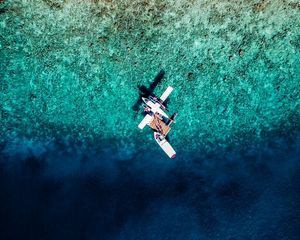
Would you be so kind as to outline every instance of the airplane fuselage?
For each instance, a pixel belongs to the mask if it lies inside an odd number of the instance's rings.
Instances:
[[[174,113],[170,119],[168,116],[164,111],[164,109],[168,111],[163,104],[169,95],[173,90],[173,86],[169,86],[159,98],[155,96],[151,96],[148,98],[141,98],[145,104],[143,104],[144,110],[146,113],[144,117],[137,127],[140,129],[142,129],[147,125],[151,127],[154,131],[154,137],[156,141],[163,150],[170,158],[174,158],[176,155],[176,153],[172,147],[166,139],[167,134],[170,130],[170,124],[173,123],[176,116]],[[162,117],[162,116],[168,119],[168,124]]]
[[[163,116],[169,119],[168,115],[161,109],[161,104],[157,102],[154,102],[147,98],[142,98],[142,99],[147,106],[152,110],[150,111],[154,113],[158,113]]]

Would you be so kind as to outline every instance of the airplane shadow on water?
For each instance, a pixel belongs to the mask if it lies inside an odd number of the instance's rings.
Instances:
[[[139,90],[139,98],[134,105],[133,104],[132,110],[138,113],[139,110],[141,105],[143,102],[142,97],[147,98],[152,95],[154,95],[154,91],[157,86],[162,80],[165,74],[165,70],[161,70],[156,76],[148,88],[144,85],[139,85],[137,86]],[[164,102],[165,107],[169,101],[169,99],[165,99],[167,100]],[[136,119],[136,116],[135,117]]]
[[[147,98],[150,96],[155,96],[154,91],[157,86],[162,80],[164,78],[165,72],[164,70],[161,70],[155,77],[152,82],[151,82],[149,87],[147,87],[144,85],[138,85],[137,87],[139,91],[139,97],[135,104],[132,106],[132,110],[136,112],[135,116],[134,114],[134,120],[137,117],[140,109],[140,107],[143,102],[142,98]],[[164,101],[164,105],[167,109],[168,102],[169,104],[169,99],[167,99]],[[171,140],[170,139],[168,135],[166,137],[167,142],[168,141]],[[145,115],[146,115],[144,111],[142,114]]]

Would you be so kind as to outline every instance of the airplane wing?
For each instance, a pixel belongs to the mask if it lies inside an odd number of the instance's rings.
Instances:
[[[173,87],[169,86],[168,87],[165,91],[161,96],[160,98],[161,102],[164,102],[166,99],[170,94],[173,90]]]
[[[152,121],[153,118],[154,117],[148,114],[143,118],[143,119],[138,126],[138,128],[142,129],[148,124]]]

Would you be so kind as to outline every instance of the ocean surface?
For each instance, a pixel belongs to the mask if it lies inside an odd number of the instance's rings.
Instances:
[[[300,235],[300,0],[63,0],[0,0],[0,239],[89,239],[226,240],[298,240]],[[142,88],[150,88],[158,80],[154,93],[160,96],[170,84],[175,88],[166,102],[170,114],[177,111],[178,115],[168,138],[177,153],[176,159],[169,159],[154,141],[151,128],[140,130],[136,127],[143,118],[143,111],[138,106]]]

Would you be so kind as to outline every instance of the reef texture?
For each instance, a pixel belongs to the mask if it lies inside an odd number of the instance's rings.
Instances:
[[[299,240],[300,198],[300,0],[79,0],[0,0],[0,239],[87,239],[200,240]],[[179,113],[169,135],[171,143],[177,152],[177,158],[170,160],[154,141],[151,129],[140,130],[136,127],[143,117],[142,110],[134,112],[133,108],[139,96],[138,86],[149,86],[162,69],[167,73],[155,90],[158,96],[171,84],[174,88],[168,102],[168,109]]]
[[[233,1],[183,0],[178,1],[164,0],[92,0],[88,1],[72,0],[1,0],[0,5],[0,84],[1,142],[19,136],[33,139],[69,137],[90,141],[97,139],[119,139],[128,147],[138,149],[141,142],[148,147],[147,142],[152,138],[152,134],[141,134],[137,126],[143,115],[131,109],[138,97],[137,85],[148,85],[162,68],[167,74],[156,90],[159,96],[168,85],[175,87],[168,104],[170,110],[179,112],[177,122],[170,134],[173,144],[193,150],[201,146],[211,151],[214,145],[230,144],[251,139],[257,140],[271,132],[299,129],[300,117],[300,3],[294,0]]]

